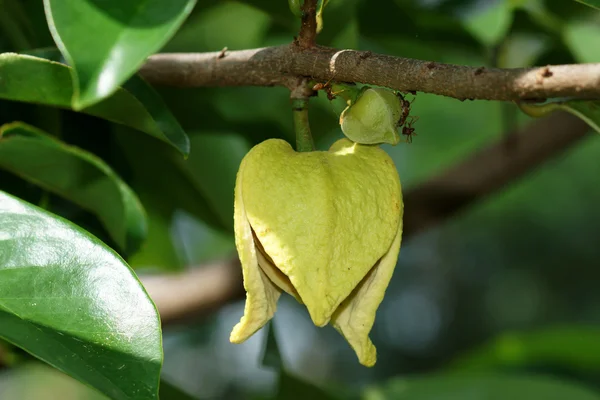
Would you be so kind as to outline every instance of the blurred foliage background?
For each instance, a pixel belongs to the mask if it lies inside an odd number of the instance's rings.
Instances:
[[[522,387],[525,377],[548,392],[545,398],[600,399],[600,261],[600,184],[600,137],[591,136],[495,196],[484,199],[448,222],[404,242],[395,275],[379,311],[372,338],[378,349],[378,363],[370,370],[359,365],[347,344],[332,328],[314,328],[303,307],[284,295],[273,323],[284,362],[292,376],[282,378],[279,398],[308,398],[308,381],[342,398],[391,399],[495,399],[493,393],[514,387],[514,399],[531,399]],[[288,91],[282,88],[157,88],[191,139],[191,156],[184,162],[173,150],[147,135],[81,113],[0,100],[0,124],[20,119],[104,158],[131,186],[141,198],[149,216],[149,237],[139,252],[123,255],[137,271],[174,271],[201,267],[204,261],[229,257],[234,253],[232,210],[235,173],[244,154],[255,144],[273,136],[294,142]],[[464,65],[510,67],[600,61],[600,13],[572,0],[331,0],[324,13],[325,23],[319,44]],[[199,399],[271,398],[278,393],[277,373],[261,364],[265,329],[240,346],[228,343],[229,332],[244,310],[242,301],[224,307],[209,318],[164,329],[165,379]],[[503,140],[503,134],[530,121],[511,104],[481,101],[467,102],[419,93],[413,105],[413,115],[419,116],[414,143],[385,148],[396,162],[405,191],[457,163],[481,147]],[[202,0],[163,52],[196,52],[243,49],[289,43],[299,26],[284,0]],[[33,399],[96,399],[102,397],[65,376],[10,349],[13,367],[0,370],[0,398],[8,400]],[[40,0],[0,1],[0,51],[19,51],[52,46]],[[36,204],[44,202],[49,210],[78,223],[112,246],[116,246],[94,217],[77,206],[5,172],[0,172],[0,188]],[[336,120],[341,104],[331,103],[322,95],[311,101],[310,118],[318,149],[324,149],[342,135]],[[492,372],[493,376],[466,390],[461,378]],[[500,372],[511,379],[494,381]],[[312,396],[326,398],[318,390]]]

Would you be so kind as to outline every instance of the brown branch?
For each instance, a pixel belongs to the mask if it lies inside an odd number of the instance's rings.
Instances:
[[[232,259],[211,263],[197,268],[193,268],[181,274],[166,275],[141,275],[140,279],[159,310],[163,324],[168,324],[192,317],[202,317],[211,313],[223,305],[244,296],[244,289],[242,285],[241,269],[237,257]]]
[[[476,202],[496,192],[530,172],[552,158],[562,153],[585,136],[591,130],[587,124],[575,116],[562,112],[556,112],[545,118],[537,120],[522,130],[512,133],[502,142],[475,153],[454,167],[408,191],[404,199],[405,208],[404,219],[404,236],[408,237],[441,223]]]
[[[317,27],[316,15],[317,7],[317,0],[305,0],[303,6],[302,20],[299,34],[296,43],[301,49],[308,49],[316,45]]]
[[[143,77],[153,84],[184,87],[215,86],[271,86],[278,85],[290,87],[290,82],[295,82],[298,76],[310,77],[315,80],[326,81],[332,78],[341,82],[355,82],[383,86],[402,91],[418,91],[453,97],[461,100],[472,99],[499,100],[505,101],[534,100],[557,97],[600,98],[600,63],[550,66],[535,68],[501,69],[445,64],[352,50],[340,50],[318,46],[299,51],[297,44],[268,48],[228,52],[224,57],[220,52],[208,53],[168,53],[151,56],[140,71]]]
[[[410,190],[404,196],[405,207],[403,241],[422,231],[445,221],[474,203],[500,190],[564,151],[585,137],[590,128],[578,118],[562,112],[556,112],[548,117],[538,120],[521,130],[512,133],[503,141],[480,151],[445,172]],[[244,294],[239,266],[235,260],[220,263],[187,272],[178,277],[146,277],[141,280],[158,306],[163,320],[166,324],[192,316],[202,316],[227,303],[243,298]]]

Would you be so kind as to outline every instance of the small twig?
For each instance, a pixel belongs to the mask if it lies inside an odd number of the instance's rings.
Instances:
[[[296,44],[302,49],[307,49],[315,46],[317,33],[317,22],[316,18],[317,4],[317,0],[305,0],[303,6],[302,20],[300,29]]]
[[[600,63],[549,66],[538,68],[499,69],[446,64],[351,50],[342,50],[317,46],[298,52],[298,44],[260,49],[227,52],[227,57],[217,60],[221,52],[195,54],[191,53],[158,54],[151,57],[140,71],[143,77],[153,84],[184,87],[217,86],[271,86],[278,85],[287,87],[299,77],[310,77],[314,80],[325,82],[332,78],[339,82],[355,82],[382,86],[401,91],[418,91],[451,97],[462,100],[477,99],[511,101],[564,97],[600,99]]]

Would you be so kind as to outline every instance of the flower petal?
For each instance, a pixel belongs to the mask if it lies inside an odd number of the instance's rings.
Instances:
[[[242,267],[244,286],[247,293],[244,314],[239,323],[233,329],[229,339],[233,343],[241,343],[247,339],[266,324],[273,316],[276,310],[276,305],[282,290],[272,282],[259,266],[252,230],[246,214],[242,195],[241,174],[238,174],[235,191],[235,203],[234,214],[235,236],[236,245]],[[242,161],[241,171],[244,163]]]
[[[306,306],[315,325],[324,327],[344,299],[348,297],[381,257],[388,251],[397,231],[401,204],[401,188],[396,168],[387,154],[379,147],[357,145],[346,139],[336,142],[327,153],[323,151],[296,153],[287,142],[276,139],[270,139],[254,147],[245,158],[246,166],[242,169],[245,207],[252,228],[274,266],[286,275]]]
[[[331,321],[334,328],[342,334],[357,354],[360,363],[366,366],[373,366],[376,361],[376,349],[368,336],[373,326],[377,309],[384,297],[385,291],[391,279],[399,254],[402,232],[402,220],[401,218],[398,230],[393,242],[387,253],[383,256],[348,298],[341,304],[332,317]]]
[[[254,235],[255,244],[258,251],[257,252],[258,263],[261,269],[275,285],[292,296],[301,304],[304,304],[301,298],[288,277],[275,266],[271,258],[263,250],[259,240]]]

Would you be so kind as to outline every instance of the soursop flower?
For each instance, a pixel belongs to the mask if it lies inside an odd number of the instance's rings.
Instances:
[[[374,322],[376,311],[383,298],[397,261],[401,241],[403,205],[400,181],[394,164],[387,154],[377,146],[363,145],[342,139],[333,144],[329,151],[295,152],[287,142],[277,139],[270,139],[254,147],[243,159],[237,177],[235,192],[235,211],[234,215],[236,244],[243,270],[244,286],[247,293],[244,315],[231,333],[230,342],[241,343],[266,324],[273,317],[280,294],[286,292],[305,305],[314,324],[320,327],[330,323],[344,336],[356,353],[360,362],[369,367],[376,363],[376,349],[368,336]]]

